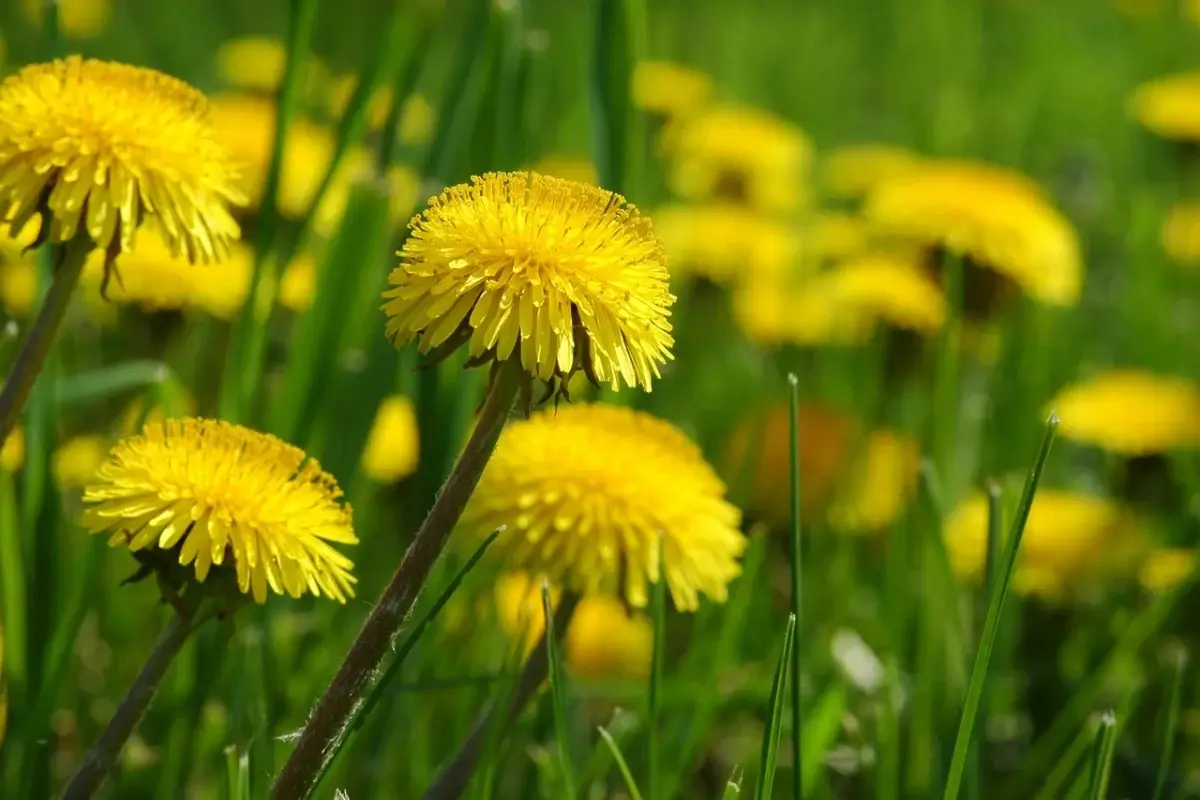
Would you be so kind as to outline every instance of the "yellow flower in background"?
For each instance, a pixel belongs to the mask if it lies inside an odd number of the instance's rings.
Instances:
[[[61,30],[67,37],[78,39],[94,38],[102,34],[108,26],[112,13],[112,0],[58,0],[59,25]],[[43,23],[45,15],[46,0],[22,0],[22,10],[26,19],[32,23],[39,26]]]
[[[389,197],[388,219],[395,225],[411,217],[419,199],[420,185],[419,178],[410,168],[399,164],[390,165],[384,178],[379,178],[368,154],[362,150],[353,150],[345,155],[337,173],[316,211],[314,222],[314,230],[323,237],[332,237],[341,223],[354,188],[363,182],[378,181],[385,187]],[[311,201],[311,195],[304,200]]]
[[[25,439],[23,429],[19,426],[14,428],[0,447],[0,470],[12,473],[18,471],[24,462],[25,452]]]
[[[115,262],[117,275],[107,286],[108,301],[122,305],[134,305],[149,311],[177,310],[196,307],[224,320],[233,319],[244,304],[253,271],[253,253],[249,248],[239,243],[232,248],[227,258],[203,267],[192,266],[185,258],[174,256],[160,238],[152,236],[139,238],[134,249],[118,257]],[[101,286],[105,273],[105,260],[102,254],[94,253],[88,260],[81,280],[88,286]]]
[[[563,155],[545,155],[538,161],[531,171],[544,175],[565,180],[594,185],[599,185],[598,174],[595,163],[589,158],[583,156]]]
[[[426,144],[433,138],[437,116],[436,111],[425,97],[419,94],[413,94],[406,99],[402,108],[399,126],[399,137],[402,143],[413,145],[421,145]]]
[[[872,226],[859,216],[840,212],[824,211],[815,215],[808,221],[803,234],[803,253],[805,262],[818,265],[826,261],[838,261],[864,253],[870,248],[875,237]]]
[[[76,436],[65,442],[55,451],[52,461],[52,471],[56,482],[61,488],[77,488],[85,486],[95,478],[98,469],[105,459],[108,449],[103,438],[92,435]]]
[[[827,287],[817,281],[803,280],[797,283],[773,277],[758,277],[741,283],[733,292],[733,314],[735,323],[750,341],[766,346],[776,346],[787,343],[805,346],[842,346],[862,343],[868,339],[874,324],[873,318],[848,305],[842,306],[832,302]]]
[[[1183,16],[1189,21],[1194,24],[1200,25],[1200,0],[1182,0],[1181,9]]]
[[[1161,234],[1163,250],[1173,259],[1181,262],[1192,263],[1200,262],[1200,202],[1186,202],[1173,207],[1164,223]]]
[[[1013,586],[1018,593],[1057,599],[1112,568],[1117,567],[1142,545],[1142,531],[1127,511],[1103,498],[1061,489],[1045,488],[1037,491],[1024,533]],[[986,564],[988,511],[986,496],[979,492],[959,506],[947,521],[944,532],[948,555],[954,571],[965,580],[978,583],[982,580]]]
[[[315,258],[311,253],[306,252],[298,255],[286,267],[281,277],[278,300],[282,306],[296,313],[303,313],[310,308],[315,295],[317,271],[317,264]]]
[[[832,306],[849,310],[855,316],[885,321],[894,326],[926,334],[936,333],[944,323],[946,315],[946,302],[942,290],[927,273],[911,260],[884,253],[873,253],[848,260],[812,280],[826,294]]]
[[[881,183],[866,197],[864,214],[885,231],[963,256],[1008,278],[1036,300],[1057,305],[1072,305],[1077,303],[1084,273],[1076,233],[1063,215],[1053,207],[1035,183],[1020,174],[982,163],[947,161],[926,161],[919,171]]]
[[[676,607],[686,612],[697,609],[700,593],[719,603],[725,601],[728,583],[740,572],[739,558],[747,542],[738,529],[741,513],[725,499],[725,487],[693,443],[669,423],[627,408],[595,404],[560,407],[508,425],[462,518],[461,528],[472,537],[484,536],[502,525],[507,527],[491,549],[511,567],[546,576],[566,588],[583,593],[621,594],[635,607],[646,606],[649,585],[664,574]],[[659,533],[663,538],[665,571],[658,561]]]
[[[349,507],[343,504],[336,480],[300,450],[269,435],[220,421],[190,418],[148,424],[140,435],[118,442],[83,495],[89,505],[82,523],[92,534],[115,529],[109,546],[127,546],[134,552],[152,548],[178,552],[179,564],[194,565],[196,580],[203,582],[214,565],[220,567],[232,558],[240,590],[265,603],[267,591],[299,597],[306,592],[344,601],[353,594],[352,562],[330,544],[356,544]]]
[[[196,261],[215,261],[225,256],[240,232],[226,205],[243,201],[232,158],[216,136],[204,96],[183,82],[152,70],[74,57],[25,67],[0,83],[0,208],[13,229],[20,231],[36,212],[49,216],[49,239],[63,243],[82,231],[98,248],[112,255],[133,249],[135,229],[142,223],[156,228],[174,253]]]
[[[1138,580],[1141,586],[1150,592],[1166,592],[1178,587],[1190,578],[1197,565],[1197,554],[1194,549],[1184,548],[1162,548],[1149,552],[1138,571]]]
[[[393,483],[411,475],[417,467],[419,455],[419,432],[415,410],[410,399],[401,395],[393,395],[384,399],[375,416],[362,457],[362,471],[370,480],[380,483]]]
[[[807,181],[812,159],[812,146],[806,134],[797,127],[764,111],[747,108],[726,107],[710,109],[677,122],[665,134],[665,144],[671,155],[668,182],[673,192],[688,200],[721,200],[743,204],[768,213],[791,213],[799,209],[808,199]]]
[[[1114,6],[1123,15],[1132,19],[1141,20],[1158,19],[1162,17],[1165,7],[1163,0],[1114,0]]]
[[[401,252],[401,264],[391,273],[386,297],[387,332],[399,348],[418,336],[423,353],[445,344],[467,345],[473,360],[518,360],[529,375],[545,380],[566,379],[583,369],[594,382],[650,388],[661,364],[671,357],[670,295],[664,251],[648,220],[618,195],[595,187],[531,173],[490,173],[446,190],[409,224],[412,231]]]
[[[837,490],[829,515],[830,524],[834,529],[850,532],[874,532],[884,529],[893,523],[916,490],[919,475],[920,451],[916,442],[891,430],[881,429],[868,434],[863,450]]]
[[[653,625],[644,615],[630,612],[620,600],[606,595],[589,595],[580,599],[571,617],[563,645],[566,661],[573,674],[584,679],[619,678],[642,679],[649,675],[653,643]],[[496,581],[496,612],[501,627],[527,652],[537,645],[546,628],[540,582],[531,580],[525,573],[516,572],[503,575]],[[551,604],[559,603],[561,591],[551,587]]]
[[[392,106],[393,93],[390,86],[380,86],[374,92],[367,104],[367,128],[371,131],[377,131],[383,127]],[[360,82],[357,75],[349,74],[342,76],[335,81],[330,93],[330,110],[334,117],[339,119],[346,113],[351,99]]]
[[[799,236],[790,226],[746,208],[727,203],[695,206],[673,205],[659,209],[654,215],[655,229],[661,237],[675,275],[701,276],[722,284],[734,282],[752,275],[782,277],[798,265],[801,248]]]
[[[1195,382],[1182,378],[1129,369],[1118,369],[1104,372],[1061,391],[1047,406],[1060,417],[1059,435],[1064,438],[1096,446],[1128,456],[1151,455],[1200,445],[1200,391]]]
[[[676,117],[688,114],[704,106],[712,95],[712,82],[709,76],[693,68],[678,63],[662,60],[647,60],[636,63],[631,80],[631,99],[636,107],[666,117]]]
[[[229,87],[242,90],[270,93],[277,91],[282,85],[286,64],[287,53],[285,43],[278,38],[269,36],[246,36],[224,42],[219,46],[216,56],[217,73],[222,83]],[[310,54],[304,62],[305,75],[303,81],[303,92],[310,97],[319,96],[325,89],[329,81],[328,73],[322,64]]]
[[[1132,112],[1137,121],[1152,133],[1166,139],[1188,142],[1200,141],[1200,71],[1172,75],[1156,79],[1143,84],[1135,91],[1132,100]]]
[[[855,199],[863,197],[881,183],[913,173],[920,167],[921,157],[913,151],[897,146],[885,144],[859,144],[840,147],[832,151],[825,158],[822,172],[823,182],[827,192],[835,197]]]
[[[30,220],[14,237],[8,227],[0,227],[0,304],[8,314],[23,317],[29,315],[37,298],[37,273],[32,253],[26,249],[35,242],[40,225],[40,219]]]

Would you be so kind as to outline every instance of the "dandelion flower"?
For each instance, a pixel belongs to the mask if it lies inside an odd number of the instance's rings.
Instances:
[[[370,431],[366,447],[362,457],[362,471],[370,480],[380,483],[394,483],[412,474],[417,466],[419,454],[419,432],[415,410],[410,399],[401,395],[393,395],[384,399],[377,412]]]
[[[893,523],[915,492],[919,476],[920,450],[915,442],[891,430],[882,429],[869,433],[858,462],[849,470],[844,483],[838,487],[829,515],[831,528],[849,532],[871,532],[883,530]]]
[[[95,478],[97,470],[104,461],[107,453],[106,444],[101,437],[92,435],[76,436],[63,443],[54,453],[52,463],[52,471],[58,486],[66,488],[77,488],[85,486]]]
[[[387,331],[398,347],[419,336],[421,351],[467,343],[473,362],[517,360],[530,375],[548,382],[582,370],[596,383],[639,385],[649,390],[661,364],[671,357],[669,310],[672,302],[662,246],[645,217],[618,195],[598,188],[530,173],[490,173],[446,190],[409,224],[412,232],[402,248],[400,265],[391,273],[384,309],[388,316]]]
[[[893,326],[931,335],[940,329],[946,317],[945,297],[941,289],[926,272],[910,261],[885,253],[872,253],[845,262],[815,279],[814,283],[827,293],[831,306],[847,309],[857,315],[885,321]]]
[[[25,441],[23,429],[19,426],[14,428],[0,446],[0,471],[14,473],[19,470],[24,462],[25,452]]]
[[[37,295],[37,272],[32,256],[27,250],[35,241],[40,224],[39,220],[31,220],[14,237],[7,228],[0,228],[0,303],[8,314],[24,317],[32,311]]]
[[[871,248],[871,244],[874,238],[872,226],[859,216],[839,212],[825,211],[815,215],[808,223],[803,236],[803,254],[806,262],[817,265],[827,261],[834,262],[862,254]]]
[[[871,317],[849,306],[833,303],[828,289],[822,282],[809,280],[797,283],[773,277],[756,277],[736,286],[733,296],[733,314],[735,322],[749,340],[765,346],[792,344],[804,346],[843,346],[859,344],[868,339],[874,323]]]
[[[801,250],[800,239],[794,230],[786,224],[747,208],[726,203],[694,206],[688,205],[670,205],[655,212],[656,230],[660,235],[676,273],[704,277],[716,283],[727,284],[751,275],[784,276],[798,263]]]
[[[135,552],[153,548],[178,552],[179,564],[194,566],[196,580],[203,582],[214,565],[220,567],[232,558],[240,590],[265,603],[267,590],[299,598],[305,591],[344,602],[353,592],[352,562],[330,544],[356,544],[349,507],[342,504],[336,481],[302,451],[274,437],[221,421],[190,418],[148,424],[140,435],[118,442],[83,495],[89,505],[82,522],[93,534],[115,529],[109,546],[127,546]]]
[[[113,255],[133,249],[135,229],[144,222],[156,228],[174,254],[196,261],[214,261],[224,257],[241,232],[225,205],[243,201],[230,156],[215,136],[204,97],[187,84],[152,70],[75,57],[25,67],[0,83],[0,210],[17,231],[37,212],[49,221],[48,239],[65,243],[82,231],[97,248]]]
[[[317,271],[316,260],[312,254],[305,252],[293,259],[284,270],[280,280],[279,301],[282,306],[296,313],[303,313],[309,309],[315,296]]]
[[[1053,599],[1060,598],[1119,562],[1118,554],[1130,554],[1142,537],[1129,512],[1103,498],[1059,489],[1045,488],[1036,493],[1023,537],[1014,583],[1016,592]],[[944,533],[950,564],[960,577],[976,583],[982,580],[986,563],[988,506],[986,496],[979,492],[959,506],[947,521]]]
[[[921,162],[919,155],[905,148],[884,144],[860,144],[844,146],[834,150],[825,158],[822,178],[827,191],[835,197],[855,199],[863,197],[881,183],[913,173],[918,169]]]
[[[1093,445],[1128,456],[1147,456],[1200,445],[1200,387],[1190,380],[1135,370],[1121,369],[1103,372],[1083,382],[1067,387],[1050,402],[1049,406],[1060,418],[1059,435],[1067,439]]]
[[[57,0],[58,10],[58,23],[62,31],[67,37],[77,39],[94,38],[102,34],[110,22],[112,10],[112,0]],[[22,0],[22,9],[27,20],[39,26],[43,23],[47,4],[46,0]]]
[[[1151,592],[1157,593],[1166,592],[1178,587],[1190,578],[1197,564],[1197,554],[1195,550],[1186,548],[1162,548],[1148,553],[1138,572],[1138,581],[1142,587]]]
[[[704,106],[712,93],[712,82],[709,76],[693,68],[673,62],[661,60],[645,60],[635,65],[631,80],[632,101],[636,107],[664,117],[676,117],[688,114]]]
[[[241,90],[271,93],[278,91],[282,85],[287,59],[286,45],[279,38],[266,36],[247,36],[227,41],[219,46],[216,57],[217,72],[222,82],[228,86]],[[310,56],[304,61],[303,89],[308,96],[316,96],[322,92],[329,80],[327,72],[321,63]]]
[[[686,611],[697,609],[700,593],[719,603],[725,601],[728,583],[739,573],[738,559],[747,543],[738,529],[741,513],[725,499],[725,487],[694,444],[670,424],[631,409],[596,404],[571,406],[535,414],[529,419],[508,425],[463,516],[462,528],[479,537],[503,525],[508,527],[491,548],[514,567],[544,576],[568,589],[585,593],[622,593],[635,608],[646,605],[649,585],[664,573],[676,607]],[[661,533],[666,564],[659,565],[658,542]]]
[[[866,198],[864,213],[871,220],[890,233],[955,253],[1008,278],[1034,298],[1050,304],[1071,305],[1078,301],[1083,273],[1077,237],[1069,222],[1049,203],[1036,184],[1023,176],[991,165],[963,162],[927,162],[919,171],[880,183]]]
[[[1141,85],[1136,91],[1132,100],[1133,115],[1141,125],[1153,133],[1165,139],[1186,142],[1200,141],[1200,70],[1162,77]]]
[[[768,213],[790,213],[799,209],[807,199],[805,186],[812,159],[812,146],[806,134],[795,126],[764,111],[731,107],[711,109],[680,121],[664,134],[671,157],[668,181],[673,192],[688,200],[723,200],[746,205]]]
[[[1172,208],[1163,225],[1161,237],[1164,251],[1174,260],[1185,263],[1200,263],[1200,203],[1190,202],[1180,204]]]

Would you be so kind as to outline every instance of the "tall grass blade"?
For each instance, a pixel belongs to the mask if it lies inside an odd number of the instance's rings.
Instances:
[[[642,796],[625,759],[617,743],[611,733],[602,726],[598,726],[598,732],[605,742],[618,766],[628,791],[632,800],[642,800]]]
[[[630,180],[635,169],[640,174],[644,160],[644,120],[641,112],[635,108],[630,99],[630,88],[633,68],[637,61],[644,58],[647,47],[647,10],[645,0],[597,0],[595,7],[594,43],[591,65],[591,100],[593,120],[594,157],[600,184],[606,188],[627,194],[635,194],[635,189]]]
[[[664,537],[659,535],[657,545],[659,578],[652,587],[653,638],[651,668],[648,692],[647,735],[648,791],[651,798],[659,797],[662,786],[661,738],[661,699],[665,656],[667,583],[664,556]]]
[[[945,800],[957,800],[964,774],[975,723],[983,697],[988,668],[1004,604],[1016,565],[1021,542],[1044,466],[1048,457],[1058,423],[1058,418],[1052,414],[1047,422],[1043,438],[1026,482],[1009,535],[1002,553],[999,576],[990,599],[985,624],[972,670],[952,756],[944,796]]]
[[[773,681],[769,700],[770,714],[764,733],[762,743],[762,764],[756,792],[756,800],[769,800],[772,794],[780,739],[782,732],[785,700],[791,651],[793,646],[796,626],[796,617],[790,614],[785,631],[782,650]]]
[[[1180,714],[1183,678],[1187,662],[1187,653],[1181,647],[1174,655],[1174,669],[1172,677],[1171,690],[1166,712],[1163,716],[1162,738],[1160,744],[1160,759],[1155,781],[1155,786],[1152,800],[1161,800],[1170,771]]]
[[[558,759],[564,785],[564,796],[570,800],[576,796],[575,786],[569,749],[569,732],[566,712],[565,677],[557,632],[555,628],[555,616],[552,608],[549,583],[543,582],[541,591],[545,630],[545,636],[557,743]]]
[[[1093,754],[1088,796],[1090,800],[1107,800],[1112,763],[1118,732],[1117,720],[1114,712],[1110,710],[1102,714],[1093,744]]]
[[[137,360],[106,366],[64,377],[57,387],[56,398],[60,408],[68,407],[105,400],[123,393],[146,389],[172,378],[171,368],[161,361],[147,360]]]
[[[735,766],[727,782],[722,796],[722,800],[737,800],[741,793],[741,787],[743,780],[743,772],[740,766]]]
[[[801,485],[799,446],[799,416],[800,412],[799,381],[794,373],[788,375],[789,393],[789,484],[791,525],[790,530],[791,612],[800,627],[802,619]],[[803,787],[804,748],[802,735],[803,719],[801,688],[801,647],[795,646],[790,661],[792,690],[791,697],[793,772],[793,798],[808,796]]]

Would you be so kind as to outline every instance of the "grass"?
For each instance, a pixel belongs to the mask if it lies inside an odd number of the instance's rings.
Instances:
[[[281,121],[303,114],[328,127],[337,157],[313,178],[321,188],[299,220],[276,215],[272,201],[246,222],[259,295],[298,251],[314,254],[316,301],[303,315],[277,307],[260,319],[250,302],[232,323],[192,310],[153,313],[123,306],[115,324],[100,324],[78,296],[23,415],[25,458],[17,471],[0,470],[0,613],[7,720],[0,749],[0,797],[54,796],[98,737],[168,618],[153,580],[127,583],[136,563],[79,529],[80,490],[53,477],[56,446],[79,433],[116,438],[132,403],[158,404],[241,421],[300,444],[333,472],[356,510],[358,598],[346,604],[279,598],[197,631],[174,664],[101,795],[261,798],[400,558],[467,436],[483,380],[456,356],[429,370],[385,340],[379,295],[405,231],[382,181],[351,187],[345,216],[327,237],[314,230],[316,199],[336,189],[335,167],[362,147],[379,173],[401,166],[417,178],[416,199],[482,171],[525,167],[550,154],[584,157],[652,218],[672,197],[656,119],[630,105],[633,66],[644,57],[677,59],[711,74],[719,97],[777,113],[811,135],[819,160],[840,144],[883,140],[933,155],[984,159],[1019,170],[1041,184],[1078,231],[1088,271],[1080,304],[1059,310],[1017,296],[993,321],[1004,345],[989,359],[972,356],[957,325],[926,346],[913,379],[891,382],[892,342],[881,336],[862,346],[758,346],[739,329],[726,294],[676,282],[675,357],[652,394],[584,392],[577,397],[628,404],[673,422],[695,441],[743,510],[749,543],[725,601],[680,614],[660,582],[644,614],[653,632],[645,675],[584,676],[571,664],[571,635],[551,640],[549,681],[520,716],[489,728],[469,797],[694,797],[913,798],[1188,797],[1200,790],[1200,743],[1195,734],[1193,583],[1159,594],[1140,587],[1131,563],[1056,600],[1029,594],[1015,563],[1036,487],[1120,494],[1115,459],[1065,439],[1039,451],[1039,422],[1061,387],[1111,365],[1200,379],[1198,279],[1163,254],[1158,228],[1175,201],[1200,196],[1195,160],[1135,125],[1127,101],[1140,81],[1195,67],[1200,27],[1181,16],[1186,3],[992,0],[827,3],[618,0],[573,6],[547,0],[412,2],[118,2],[97,37],[75,34],[69,0],[38,29],[14,2],[0,8],[5,71],[67,51],[159,67],[216,95],[215,47],[234,36],[268,33],[287,48]],[[461,747],[479,712],[512,696],[521,666],[495,607],[495,559],[452,547],[441,559],[370,695],[336,745],[314,797],[419,797]],[[804,433],[785,425],[748,447],[746,430],[768,431],[768,410],[820,405],[855,423],[843,448],[866,452],[870,433],[886,429],[919,444],[923,471],[892,520],[872,535],[840,536],[820,496]],[[369,479],[360,460],[379,401],[392,393],[412,398],[422,435],[417,473],[390,486]],[[1157,544],[1194,549],[1193,457],[1179,453],[1156,481],[1185,487],[1141,507],[1144,535]],[[976,583],[962,579],[941,535],[963,500],[990,496],[986,567]],[[380,87],[425,98],[434,112],[428,137],[405,139],[399,106],[376,125],[369,102]],[[363,78],[339,120],[304,93],[304,63]],[[948,260],[948,319],[967,314],[970,264]],[[30,321],[0,301],[0,328]],[[864,644],[850,656],[833,648],[850,631]],[[771,437],[798,443],[768,465]],[[276,196],[285,165],[274,157],[267,197]],[[1151,408],[1122,412],[1131,427],[1156,417]],[[7,374],[16,347],[0,341],[0,375]],[[12,255],[0,247],[0,300]],[[42,292],[51,274],[45,250],[38,265]]]

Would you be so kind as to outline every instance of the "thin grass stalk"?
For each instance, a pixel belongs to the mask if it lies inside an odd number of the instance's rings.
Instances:
[[[1152,800],[1160,800],[1165,789],[1171,766],[1180,714],[1183,679],[1187,662],[1187,653],[1181,648],[1174,655],[1174,668],[1170,695],[1163,723],[1162,740],[1160,744],[1160,757]]]
[[[1101,715],[1093,746],[1093,756],[1089,784],[1088,800],[1107,800],[1112,764],[1118,733],[1117,720],[1114,711],[1108,710]]]
[[[652,798],[658,797],[662,785],[661,762],[661,744],[660,737],[662,721],[660,710],[665,656],[667,588],[664,554],[664,538],[660,533],[657,543],[659,577],[652,587],[652,606],[653,624],[652,659],[648,693],[647,735],[648,791]]]
[[[598,731],[613,757],[623,778],[626,788],[629,793],[631,800],[643,800],[639,789],[627,763],[613,735],[604,726],[599,726]]]
[[[541,588],[541,602],[544,618],[544,632],[546,656],[548,667],[557,745],[558,760],[566,799],[571,800],[576,796],[575,784],[569,742],[569,728],[566,711],[565,686],[565,674],[559,642],[560,634],[555,631],[555,616],[552,606],[549,582],[543,581]]]
[[[798,420],[800,409],[799,384],[798,377],[794,373],[788,375],[789,393],[789,482],[791,525],[790,529],[791,573],[791,612],[799,628],[803,619],[802,614],[801,491],[801,480],[799,446],[799,427]],[[801,689],[801,647],[794,646],[790,661],[792,688],[791,699],[793,775],[793,797],[798,798],[803,796],[802,768],[803,764],[803,715]]]
[[[773,790],[779,745],[782,732],[784,709],[791,650],[793,646],[796,626],[796,617],[790,614],[784,635],[782,650],[773,681],[770,698],[768,723],[764,730],[761,751],[761,768],[756,793],[757,800],[770,800]]]
[[[1030,471],[1003,551],[999,579],[994,587],[970,680],[951,759],[944,795],[945,800],[957,800],[964,773],[974,725],[981,705],[988,668],[1004,605],[1016,566],[1021,542],[1044,466],[1048,457],[1058,423],[1057,417],[1052,414],[1047,423],[1042,441]]]
[[[425,520],[334,677],[301,732],[293,752],[272,787],[272,797],[290,800],[308,795],[379,666],[408,615],[477,484],[497,442],[516,399],[522,377],[519,366],[508,361],[496,367],[474,431]]]

